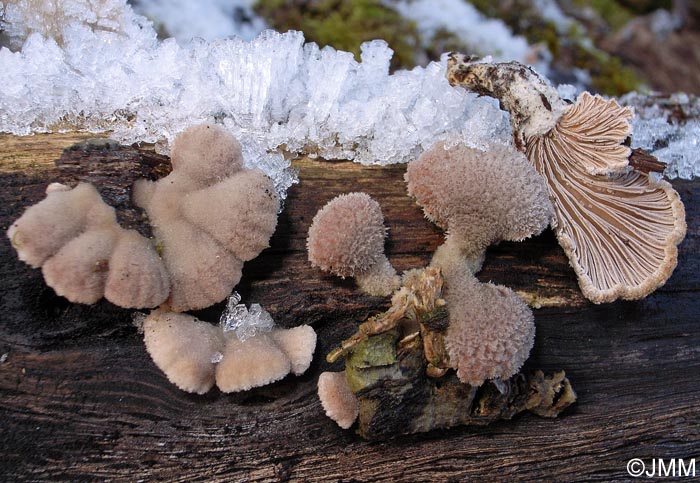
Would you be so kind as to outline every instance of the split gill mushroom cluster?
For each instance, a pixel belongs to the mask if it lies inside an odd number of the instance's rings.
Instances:
[[[315,346],[315,333],[308,325],[287,330],[275,329],[246,338],[180,312],[208,307],[227,298],[240,280],[244,262],[253,259],[267,246],[276,227],[279,204],[272,181],[259,170],[244,168],[240,144],[221,127],[210,122],[188,128],[176,137],[171,152],[172,172],[158,181],[138,180],[133,189],[134,203],[146,211],[155,237],[154,241],[119,226],[114,209],[106,204],[93,185],[82,183],[73,188],[56,183],[49,185],[45,199],[28,209],[9,229],[7,234],[21,259],[34,267],[41,267],[46,283],[71,302],[91,304],[104,297],[114,304],[127,308],[158,308],[147,317],[143,327],[146,348],[156,364],[172,382],[185,391],[203,393],[215,384],[224,392],[240,391],[278,380],[290,372],[299,374],[308,368]]]
[[[511,289],[476,279],[488,247],[503,240],[521,241],[552,226],[578,278],[582,293],[594,303],[642,298],[666,282],[677,262],[677,247],[686,233],[683,204],[669,183],[634,167],[628,145],[632,112],[611,101],[584,92],[573,106],[559,97],[554,89],[531,69],[516,63],[498,64],[478,62],[453,53],[446,72],[451,83],[497,99],[510,114],[515,149],[495,144],[484,149],[438,143],[409,163],[405,178],[408,192],[432,222],[445,230],[445,239],[428,266],[398,274],[383,250],[387,233],[380,205],[365,193],[349,193],[329,201],[313,218],[307,241],[310,264],[337,276],[354,278],[362,292],[391,298],[391,308],[361,324],[357,332],[326,357],[331,362],[352,358],[360,346],[389,348],[374,364],[368,353],[362,371],[382,367],[393,372],[383,380],[403,377],[403,371],[416,369],[431,380],[451,377],[459,382],[441,393],[435,384],[421,394],[429,401],[475,399],[477,386],[503,403],[498,417],[511,417],[519,407],[552,417],[576,399],[563,372],[548,378],[540,373],[527,382],[519,372],[534,345],[534,314]],[[225,130],[210,122],[189,128],[176,137],[171,152],[172,173],[157,181],[141,180],[134,185],[133,200],[148,216],[155,238],[151,240],[118,224],[114,209],[106,204],[93,186],[83,183],[71,187],[56,183],[48,186],[46,198],[26,211],[6,232],[22,261],[41,269],[47,284],[70,301],[91,304],[103,297],[125,308],[157,308],[143,322],[144,341],[151,358],[173,384],[186,392],[205,393],[215,385],[223,392],[242,391],[306,371],[312,360],[317,335],[308,325],[287,329],[265,326],[243,335],[223,324],[215,326],[182,312],[208,307],[227,298],[240,280],[243,266],[266,248],[276,227],[280,205],[271,180],[260,171],[244,168],[240,145]],[[344,372],[324,372],[318,379],[318,394],[326,414],[345,429],[360,419],[365,434],[377,434],[366,414],[366,395],[377,389],[361,376],[350,376],[348,363]],[[455,423],[435,412],[436,421],[412,427],[411,431]]]
[[[632,153],[626,143],[631,134],[630,118],[634,115],[630,109],[620,107],[616,101],[585,93],[581,94],[575,104],[569,105],[548,82],[529,68],[516,62],[504,63],[480,62],[460,54],[451,54],[448,64],[447,76],[450,83],[498,99],[503,109],[509,112],[515,147],[524,152],[546,182],[548,193],[556,211],[556,221],[553,225],[559,241],[576,273],[583,294],[594,303],[610,302],[620,298],[630,300],[643,298],[665,283],[677,265],[677,246],[686,234],[685,211],[678,194],[669,183],[652,174],[637,169],[629,162]]]
[[[476,387],[488,380],[507,380],[518,372],[527,358],[534,342],[534,317],[527,305],[511,290],[505,287],[478,281],[474,275],[479,270],[488,246],[503,240],[519,241],[539,233],[549,225],[554,215],[544,182],[522,154],[514,150],[495,145],[484,151],[460,145],[450,148],[437,144],[408,165],[406,176],[408,192],[423,209],[428,218],[446,231],[446,240],[434,254],[430,267],[406,272],[399,286],[394,270],[386,258],[383,245],[385,229],[378,204],[362,193],[342,195],[332,200],[317,213],[309,230],[308,253],[312,264],[337,275],[363,277],[377,266],[388,267],[383,290],[367,291],[366,284],[358,279],[359,288],[376,296],[393,293],[391,310],[365,323],[354,337],[344,342],[340,352],[329,354],[329,361],[346,354],[368,337],[400,327],[407,338],[420,334],[423,341],[428,375],[439,378],[452,368],[463,383]],[[319,381],[319,395],[326,413],[342,427],[349,427],[357,416],[356,405],[342,373],[324,373]],[[441,310],[447,313],[447,326],[436,329],[432,321]],[[370,244],[364,235],[369,229],[374,235]],[[367,267],[362,271],[355,270],[357,266]]]

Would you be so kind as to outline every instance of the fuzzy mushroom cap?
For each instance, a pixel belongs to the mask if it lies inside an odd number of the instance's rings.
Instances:
[[[47,195],[45,199],[27,209],[23,215],[10,226],[7,233],[21,260],[36,268],[40,267],[48,258],[54,255],[67,243],[84,230],[88,223],[103,224],[116,223],[116,216],[113,209],[104,203],[96,189],[91,184],[81,183],[72,189],[57,183],[51,183],[47,189]]]
[[[386,229],[383,224],[384,220],[379,204],[365,193],[351,193],[336,197],[323,207],[315,216],[310,227],[307,242],[308,254],[311,264],[341,277],[357,276],[374,266],[384,255],[384,242],[386,235]]]
[[[234,335],[227,336],[226,344],[223,354],[223,358],[216,368],[216,382],[220,390],[224,392],[233,392],[242,391],[265,385],[283,378],[291,371],[291,361],[278,345],[266,334],[261,333],[241,341]]]
[[[291,366],[291,370],[295,375],[299,375],[305,372],[309,367],[312,361],[317,339],[317,335],[311,326],[303,325],[289,329],[278,329],[271,331],[268,335],[280,348],[290,360]]]
[[[232,175],[243,167],[243,159],[240,145],[236,139],[220,126],[213,123],[202,123],[188,128],[176,136],[171,151],[171,160],[173,169],[190,177],[197,182],[207,185]]]
[[[220,127],[212,124],[205,124],[188,129],[176,137],[172,152],[173,172],[154,183],[142,180],[134,185],[134,202],[147,211],[170,278],[170,296],[168,300],[171,311],[183,311],[205,308],[226,298],[241,278],[243,262],[255,257],[269,245],[269,241],[276,227],[279,204],[272,181],[260,171],[243,169],[238,143]]]
[[[148,352],[155,363],[165,374],[170,381],[184,391],[204,394],[214,386],[216,366],[212,359],[217,353],[223,352],[224,342],[223,333],[219,327],[199,320],[189,315],[158,311],[151,312],[144,322],[144,341]]]
[[[461,272],[446,275],[447,288],[445,295],[449,310],[449,325],[445,337],[445,345],[449,355],[451,366],[457,370],[457,375],[462,382],[479,387],[487,379],[499,378],[506,379],[517,373],[527,358],[534,343],[535,327],[533,313],[527,306],[512,290],[498,285],[481,283],[469,273]]]
[[[113,303],[125,308],[156,307],[166,300],[169,294],[170,286],[169,277],[162,260],[151,243],[133,230],[125,230],[118,240],[109,260],[109,270],[105,287],[105,297]]]
[[[7,232],[21,259],[36,267],[41,266],[46,283],[58,294],[73,302],[91,304],[103,297],[122,307],[140,308],[157,306],[167,298],[169,290],[168,277],[163,263],[150,242],[136,232],[122,229],[117,223],[115,210],[106,204],[93,186],[82,183],[73,188],[57,183],[52,183],[47,188],[47,198],[28,209],[22,217],[13,224]]]
[[[336,422],[341,428],[346,429],[350,428],[359,415],[359,404],[357,398],[351,390],[344,372],[324,372],[320,374],[318,382],[318,395],[325,412],[327,416]]]
[[[448,231],[450,237],[456,238],[465,252],[471,255],[478,254],[494,243],[502,240],[519,241],[544,230],[553,218],[553,209],[548,198],[545,184],[523,154],[504,146],[494,145],[485,151],[460,145],[446,149],[443,144],[437,144],[408,165],[406,177],[409,193],[423,209],[427,218]]]
[[[193,192],[183,201],[183,214],[189,222],[207,232],[240,260],[247,261],[256,257],[261,251],[269,246],[269,241],[276,228],[279,202],[271,179],[259,170],[252,169],[239,172],[227,179],[208,188]],[[212,206],[234,207],[223,216],[218,210],[212,210]],[[242,226],[248,229],[242,230]]]

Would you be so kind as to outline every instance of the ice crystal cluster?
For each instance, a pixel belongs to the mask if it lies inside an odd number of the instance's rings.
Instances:
[[[390,49],[381,39],[363,44],[360,63],[352,54],[304,42],[303,33],[265,31],[249,42],[238,37],[209,41],[201,39],[178,43],[177,39],[158,40],[152,23],[132,10],[125,0],[0,0],[1,26],[5,45],[0,51],[0,131],[21,134],[79,129],[95,132],[111,131],[111,136],[124,143],[150,142],[166,153],[174,136],[190,125],[214,119],[241,141],[247,167],[258,167],[272,177],[281,200],[296,178],[282,152],[308,154],[329,159],[350,159],[365,164],[386,164],[409,161],[437,142],[462,140],[473,147],[484,147],[488,142],[511,143],[507,114],[499,110],[496,101],[449,86],[445,79],[445,61],[389,74]],[[208,1],[207,5],[220,5],[219,0]],[[250,2],[238,2],[245,8]]]
[[[227,306],[220,319],[220,325],[225,333],[232,330],[240,340],[244,340],[253,336],[257,333],[270,331],[276,326],[270,314],[257,303],[251,304],[249,310],[245,305],[241,303],[241,296],[235,291],[229,298],[227,302]]]
[[[293,181],[281,175],[288,164],[275,152],[280,146],[290,152],[305,152],[331,159],[349,159],[368,164],[386,164],[407,161],[438,140],[458,135],[476,146],[493,139],[509,143],[508,120],[493,101],[450,87],[444,78],[445,63],[388,74],[392,52],[383,40],[364,43],[360,63],[349,53],[305,43],[302,32],[277,33],[267,30],[250,42],[237,38],[209,42],[196,39],[184,46],[173,39],[158,41],[151,24],[120,0],[102,0],[114,21],[109,28],[98,28],[85,16],[67,16],[62,28],[47,29],[33,14],[29,0],[7,5],[5,18],[14,43],[23,45],[15,52],[4,47],[0,52],[0,131],[18,134],[79,128],[95,132],[113,129],[113,136],[123,142],[156,142],[165,146],[186,126],[212,118],[226,127],[242,142],[248,164],[261,167],[276,180],[282,193]],[[85,0],[66,0],[52,3],[66,9],[89,9],[92,3]]]
[[[634,107],[633,131],[632,144],[649,152],[668,165],[664,173],[669,178],[689,179],[700,176],[700,106],[700,98],[680,93],[663,100],[631,93],[621,97],[621,104]]]

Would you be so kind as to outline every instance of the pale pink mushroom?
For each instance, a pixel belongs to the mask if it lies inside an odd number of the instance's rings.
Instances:
[[[122,229],[117,223],[114,209],[106,204],[93,186],[82,182],[72,189],[58,183],[51,183],[47,189],[47,198],[28,209],[8,230],[8,235],[17,251],[19,258],[36,267],[41,266],[46,283],[58,294],[73,302],[91,304],[103,297],[120,306],[138,308],[159,306],[167,297],[169,290],[168,275],[161,260],[150,243],[136,232]]]
[[[265,385],[283,378],[292,371],[297,376],[306,371],[311,363],[316,343],[316,334],[310,326],[301,326],[289,329],[276,328],[269,332],[259,332],[242,340],[233,331],[225,332],[221,326],[201,321],[190,315],[156,310],[147,317],[144,323],[144,340],[148,351],[156,365],[165,373],[168,379],[182,390],[201,394],[209,391],[215,383],[222,392],[238,392]]]
[[[222,128],[212,123],[207,123],[187,129],[175,138],[172,153],[173,172],[155,183],[143,180],[135,184],[133,201],[147,211],[171,281],[169,303],[170,310],[181,311],[203,308],[223,300],[240,280],[243,262],[254,258],[267,246],[276,226],[279,203],[272,181],[260,171],[244,169],[239,143]]]
[[[346,377],[345,372],[324,372],[320,374],[318,381],[318,395],[326,415],[338,424],[341,428],[346,429],[350,428],[357,418],[359,414],[359,404],[357,398],[351,390]]]
[[[425,152],[416,160],[409,163],[405,177],[409,193],[424,210],[426,217],[447,231],[447,240],[435,253],[434,262],[438,266],[458,264],[473,272],[479,270],[486,248],[490,245],[504,240],[520,241],[544,230],[553,217],[553,209],[548,199],[544,183],[522,154],[512,149],[498,145],[492,145],[485,151],[460,145],[448,148],[440,143]]]
[[[448,283],[444,295],[449,310],[449,325],[444,338],[445,344],[450,360],[450,366],[457,370],[457,375],[462,382],[479,387],[485,380],[494,378],[507,379],[518,372],[528,357],[534,343],[535,328],[533,312],[514,292],[506,287],[489,283],[483,285],[470,273],[460,270],[452,270],[446,269],[445,278]]]
[[[336,197],[317,212],[310,227],[307,242],[309,260],[313,265],[340,277],[354,277],[362,290],[372,295],[388,295],[400,286],[400,279],[384,253],[384,242],[386,235],[383,216],[378,203],[365,193],[351,193]]]

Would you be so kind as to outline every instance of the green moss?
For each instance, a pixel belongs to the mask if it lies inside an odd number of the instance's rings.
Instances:
[[[642,86],[643,82],[641,78],[637,72],[630,68],[623,65],[619,58],[610,55],[601,51],[593,52],[585,52],[582,60],[576,66],[588,69],[591,75],[591,82],[594,89],[603,93],[614,96],[619,96],[630,91],[637,90]]]
[[[259,0],[255,7],[256,12],[263,17],[278,31],[297,30],[303,31],[307,41],[317,42],[321,47],[329,45],[337,49],[352,52],[359,61],[361,42],[376,39],[384,39],[395,52],[392,62],[392,68],[409,68],[415,66],[415,52],[419,49],[420,39],[415,23],[405,19],[394,10],[384,5],[378,0],[296,0],[292,1],[276,0]]]
[[[616,1],[606,0],[574,0],[574,5],[581,7],[588,7],[595,11],[611,28],[613,30],[618,30],[635,17],[634,13]]]
[[[599,92],[609,95],[620,95],[639,88],[644,81],[636,71],[623,65],[619,59],[606,53],[589,43],[585,32],[574,22],[565,34],[559,32],[553,23],[543,20],[531,0],[513,0],[509,2],[494,2],[487,0],[470,0],[473,5],[485,15],[503,20],[515,34],[524,36],[530,44],[545,43],[554,57],[553,64],[566,69],[575,67],[590,71],[592,87]],[[600,0],[585,2],[581,0],[581,4],[589,5],[608,21],[617,25],[623,24],[634,16],[634,12],[614,1]]]

